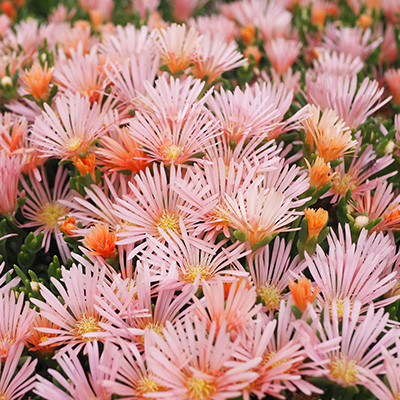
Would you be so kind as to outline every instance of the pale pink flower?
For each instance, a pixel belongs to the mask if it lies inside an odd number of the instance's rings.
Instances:
[[[241,390],[258,377],[256,373],[250,370],[262,360],[260,356],[245,362],[235,361],[233,358],[237,343],[231,341],[229,333],[226,329],[225,321],[218,327],[214,320],[207,329],[207,322],[195,319],[193,324],[188,318],[182,322],[177,322],[175,329],[169,322],[163,332],[164,338],[151,332],[149,336],[152,343],[146,351],[146,355],[148,366],[154,377],[154,381],[164,389],[152,393],[153,398],[184,400],[190,399],[219,400],[230,399],[241,395]]]
[[[173,19],[178,22],[183,22],[188,20],[193,14],[197,10],[204,6],[209,0],[169,0],[169,3],[172,3],[173,15]]]
[[[18,400],[23,398],[26,393],[33,389],[35,385],[36,375],[32,376],[35,372],[35,368],[38,360],[33,360],[27,359],[17,373],[17,367],[21,359],[22,353],[24,349],[24,343],[17,343],[10,350],[10,355],[4,363],[0,362],[0,395],[7,400]]]
[[[300,42],[293,40],[288,40],[282,37],[278,37],[265,43],[264,48],[273,68],[277,73],[277,74],[282,75],[286,73],[296,60],[300,53],[302,45]]]
[[[210,33],[212,36],[221,35],[224,37],[225,41],[229,42],[235,38],[238,34],[239,30],[235,22],[231,20],[220,14],[212,14],[214,15],[200,16],[195,19],[189,19],[189,26],[193,27],[202,34]]]
[[[396,337],[395,353],[393,350],[389,352],[387,348],[383,347],[381,349],[383,357],[383,371],[385,374],[385,378],[386,384],[376,376],[372,377],[374,379],[366,385],[371,392],[380,400],[396,400],[400,394],[400,382],[399,378],[400,364],[400,338]]]
[[[316,254],[310,256],[306,252],[303,268],[307,267],[315,283],[319,289],[317,296],[317,304],[320,309],[327,305],[333,309],[335,304],[336,314],[341,317],[344,311],[344,304],[347,300],[351,306],[357,301],[364,311],[368,304],[380,297],[396,285],[398,276],[398,271],[389,272],[397,258],[395,247],[390,238],[381,234],[373,233],[369,235],[367,230],[363,229],[356,243],[352,243],[350,228],[347,224],[344,232],[339,227],[339,238],[332,231],[328,237],[328,254],[324,253],[321,247],[317,246]],[[375,307],[382,307],[395,301],[397,297],[391,297],[375,302]]]
[[[384,308],[379,309],[375,314],[373,303],[368,307],[366,315],[361,319],[361,302],[351,303],[347,298],[343,304],[343,314],[339,319],[334,302],[333,307],[325,306],[322,323],[313,309],[308,308],[313,322],[310,327],[303,324],[303,329],[311,335],[308,342],[304,335],[304,343],[309,357],[318,364],[319,368],[314,371],[315,376],[324,376],[343,387],[362,385],[368,387],[370,382],[374,380],[374,376],[380,373],[382,368],[382,359],[381,346],[388,348],[393,345],[398,334],[393,330],[385,334],[385,329],[388,323],[389,313],[384,314]],[[340,347],[334,350],[317,351],[313,344],[335,338],[341,338]],[[309,332],[313,329],[317,331],[320,339],[316,338],[316,332]]]
[[[289,278],[295,274],[299,274],[304,267],[298,264],[298,255],[290,260],[290,253],[292,246],[291,241],[287,246],[284,239],[276,238],[273,242],[258,251],[253,255],[249,255],[247,258],[251,277],[258,294],[261,298],[267,311],[273,311],[279,309],[280,305],[282,299],[288,299],[288,294],[283,294],[289,283]]]
[[[387,24],[383,35],[383,31],[381,35],[383,37],[383,41],[381,46],[380,59],[380,63],[384,63],[388,61],[392,64],[394,64],[398,56],[398,52],[396,44],[395,31],[393,25]]]
[[[121,60],[128,59],[134,55],[137,59],[146,54],[153,53],[152,42],[149,36],[149,30],[147,26],[143,26],[139,29],[136,29],[134,25],[128,24],[125,26],[117,25],[114,33],[105,34],[99,46],[99,52],[108,58],[118,56],[117,60]]]
[[[134,11],[138,11],[142,19],[145,19],[147,11],[148,12],[150,16],[151,15],[155,13],[160,3],[160,0],[131,0],[132,7]]]
[[[47,253],[49,249],[51,241],[52,234],[54,234],[62,259],[65,262],[69,255],[69,249],[63,238],[63,234],[59,229],[60,220],[68,214],[70,208],[61,204],[60,200],[70,200],[73,196],[68,192],[69,186],[66,180],[68,173],[66,169],[59,167],[56,174],[53,191],[51,192],[47,177],[42,168],[42,182],[38,182],[31,172],[29,182],[23,177],[21,182],[27,196],[26,202],[22,208],[22,214],[28,221],[20,226],[27,228],[37,227],[34,231],[35,236],[42,231],[44,235],[42,246]]]
[[[121,396],[126,400],[143,400],[148,398],[146,394],[160,391],[164,389],[154,381],[154,377],[152,373],[146,365],[144,356],[141,355],[134,343],[128,343],[124,341],[119,341],[120,350],[121,356],[114,358],[113,368],[116,370],[115,381],[111,381],[105,380],[103,383],[104,387],[108,388],[111,392]]]
[[[19,282],[20,282],[20,277],[16,277],[12,278],[7,284],[7,272],[13,272],[11,271],[5,271],[3,272],[5,265],[6,265],[4,260],[0,265],[0,296],[2,296],[10,292],[10,291],[12,287],[16,287]],[[11,234],[4,236],[0,237],[0,241],[5,240],[9,237],[15,236],[17,234]]]
[[[379,87],[379,82],[365,78],[358,89],[357,76],[335,76],[323,74],[316,77],[308,72],[306,76],[307,96],[308,102],[320,106],[324,109],[329,108],[335,110],[340,118],[343,119],[350,128],[358,128],[367,118],[373,114],[390,100],[390,98],[381,101],[381,97],[385,89]]]
[[[192,58],[193,65],[191,69],[192,74],[197,78],[206,80],[208,83],[212,83],[221,76],[224,72],[243,66],[247,61],[237,49],[237,45],[235,41],[226,42],[223,37],[219,36],[212,37],[209,33],[202,36],[202,37],[195,53]]]
[[[198,48],[200,41],[200,34],[193,28],[191,28],[187,31],[186,25],[181,25],[173,24],[166,29],[156,29],[152,31],[152,39],[163,61],[168,68],[171,74],[183,71],[188,67],[193,60],[194,55],[197,54]]]
[[[325,49],[319,50],[318,48],[318,57],[313,60],[313,67],[314,71],[318,74],[326,74],[340,76],[347,76],[345,75],[353,76],[358,74],[364,67],[364,63],[359,56],[353,57],[352,55],[341,52],[332,51],[324,50]]]
[[[74,93],[78,92],[83,96],[87,96],[92,105],[94,102],[101,103],[104,94],[104,90],[108,82],[107,81],[103,73],[99,67],[99,58],[96,48],[92,48],[88,54],[84,55],[77,53],[73,53],[71,58],[67,59],[60,57],[55,66],[54,81],[58,86],[60,93],[72,92]]]
[[[30,299],[36,306],[40,308],[40,314],[54,324],[53,328],[46,327],[36,328],[39,332],[55,334],[43,342],[43,346],[50,345],[56,346],[63,345],[61,351],[63,352],[76,346],[77,351],[84,347],[91,341],[100,337],[99,333],[103,330],[98,323],[104,320],[95,309],[96,297],[101,295],[101,289],[102,285],[105,280],[105,269],[100,270],[99,265],[91,266],[87,261],[85,273],[81,264],[72,266],[68,271],[63,266],[61,270],[62,278],[62,283],[54,278],[51,280],[63,301],[63,303],[47,288],[40,283],[40,293],[44,300]]]
[[[394,24],[398,23],[399,19],[400,9],[400,3],[396,0],[381,0],[380,3],[380,7],[382,7],[382,9],[386,18],[387,18],[390,23]]]
[[[70,93],[58,98],[55,103],[56,112],[49,107],[47,103],[44,104],[44,110],[40,118],[36,119],[32,129],[31,140],[38,148],[43,157],[47,157],[51,156],[64,160],[88,151],[94,141],[102,136],[106,131],[104,124],[106,115],[95,102],[92,107],[88,96],[82,97],[78,92],[74,95]]]
[[[5,14],[2,14],[0,17],[0,35],[3,37],[7,30],[8,30],[12,23],[11,19]]]
[[[78,357],[79,352],[74,349],[70,349],[65,353],[57,354],[55,358],[59,366],[63,371],[66,377],[58,371],[49,368],[48,373],[57,381],[58,385],[45,379],[41,376],[38,376],[34,392],[42,398],[48,400],[85,400],[89,399],[104,400],[111,400],[114,394],[103,385],[104,380],[111,381],[116,373],[116,367],[112,368],[115,359],[119,359],[118,349],[114,346],[107,343],[100,356],[98,342],[87,344],[87,354],[89,365],[89,376],[86,375],[87,370],[81,363]]]
[[[29,308],[29,302],[25,302],[23,293],[21,293],[17,299],[14,291],[10,290],[8,293],[2,290],[0,293],[1,298],[0,307],[0,364],[10,356],[11,350],[14,346],[18,346],[21,342],[25,343],[30,333],[30,327],[37,313]]]
[[[387,181],[381,181],[376,188],[373,196],[370,191],[366,191],[363,195],[355,196],[354,199],[355,201],[354,208],[356,212],[370,220],[381,218],[382,219],[378,224],[374,226],[373,231],[389,231],[398,230],[400,226],[400,196],[396,196],[392,191],[393,185],[388,183]]]
[[[220,92],[214,92],[212,97],[207,100],[207,104],[215,116],[215,119],[221,124],[221,128],[228,142],[232,140],[239,142],[242,138],[257,137],[267,138],[272,129],[276,128],[281,119],[282,113],[284,114],[287,106],[287,99],[291,96],[287,96],[283,93],[279,95],[277,85],[266,84],[264,82],[261,86],[257,84],[252,87],[246,85],[246,89],[243,91],[237,86],[234,91],[225,91],[222,87]]]
[[[186,229],[189,233],[194,230],[199,221],[199,216],[193,215],[190,205],[178,195],[176,188],[177,182],[182,182],[182,170],[173,166],[170,167],[168,183],[167,176],[164,165],[159,166],[155,165],[151,171],[148,167],[145,172],[141,171],[135,178],[135,185],[129,183],[132,192],[128,195],[124,195],[122,199],[118,199],[114,207],[116,211],[113,211],[114,215],[122,220],[122,228],[117,235],[120,239],[116,244],[133,244],[146,238],[147,234],[162,240],[159,229],[163,229],[167,234],[169,229],[180,235],[179,219],[182,218]]]
[[[256,304],[257,293],[254,287],[249,288],[249,284],[242,278],[237,279],[229,283],[224,283],[222,278],[220,277],[211,282],[203,282],[202,286],[204,297],[199,300],[193,296],[194,305],[192,309],[201,321],[206,321],[209,328],[215,323],[217,331],[221,329],[222,325],[235,339],[239,335],[251,329],[253,322],[253,318],[261,308],[261,304]]]
[[[324,37],[325,46],[327,49],[348,54],[350,54],[353,58],[360,57],[364,62],[368,57],[381,43],[383,40],[380,36],[374,40],[372,36],[372,32],[370,28],[364,30],[360,27],[342,27],[336,28],[332,25],[329,25],[326,29],[326,34]]]
[[[18,189],[18,185],[25,162],[25,157],[17,156],[11,156],[0,149],[0,191],[2,194],[2,198],[0,204],[0,215],[13,215],[17,207]]]
[[[89,13],[94,10],[99,11],[103,19],[107,20],[111,19],[112,14],[114,6],[114,0],[78,0],[78,3],[82,9],[83,10],[89,12]]]
[[[165,240],[165,244],[152,238],[148,237],[148,247],[139,258],[146,260],[155,269],[175,262],[179,277],[179,281],[188,284],[193,284],[197,281],[201,286],[203,281],[212,281],[218,276],[222,276],[225,281],[231,281],[233,276],[242,276],[247,277],[247,273],[244,269],[239,260],[249,253],[243,244],[237,243],[225,246],[228,240],[222,240],[215,245],[214,240],[208,241],[187,233],[182,222],[180,225],[181,233],[181,237],[171,231],[167,234],[164,232],[160,232]]]
[[[359,133],[355,135],[358,142],[350,164],[347,168],[344,162],[335,168],[336,175],[333,179],[333,186],[326,196],[333,195],[331,203],[335,203],[346,194],[350,189],[352,198],[365,194],[365,192],[375,189],[379,183],[396,174],[396,172],[392,172],[375,178],[370,181],[369,178],[393,163],[393,157],[390,155],[386,155],[379,158],[374,150],[372,145],[368,145],[359,157],[362,143],[362,139]]]

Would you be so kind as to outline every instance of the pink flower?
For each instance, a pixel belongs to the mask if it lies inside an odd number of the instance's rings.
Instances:
[[[308,268],[315,283],[319,289],[317,297],[318,304],[321,309],[327,304],[331,307],[338,307],[335,311],[338,317],[343,316],[345,300],[352,306],[357,300],[364,311],[368,304],[380,297],[396,285],[398,272],[394,271],[389,273],[393,264],[396,260],[395,247],[389,237],[374,233],[369,235],[367,230],[362,230],[356,244],[352,244],[350,228],[347,224],[345,230],[339,229],[339,238],[332,231],[328,237],[329,253],[327,254],[318,246],[315,254],[311,256],[305,253],[304,267]],[[395,301],[397,297],[391,297],[374,303],[376,307],[382,307]]]
[[[390,69],[385,72],[384,77],[388,86],[393,97],[393,101],[396,105],[400,105],[400,69]]]
[[[318,74],[323,74],[341,76],[347,76],[345,75],[353,76],[357,75],[361,71],[364,66],[364,62],[358,56],[354,58],[352,55],[341,52],[322,50],[320,51],[318,48],[318,57],[313,60],[313,67],[314,71]]]
[[[104,380],[111,381],[116,372],[114,367],[113,371],[111,367],[114,360],[119,358],[118,349],[109,343],[105,344],[104,350],[100,353],[98,343],[94,342],[87,345],[87,351],[89,366],[89,377],[86,376],[86,367],[84,367],[78,357],[79,351],[70,348],[66,353],[58,353],[55,358],[58,364],[62,369],[67,378],[58,371],[49,368],[48,372],[58,384],[58,386],[39,375],[34,391],[36,394],[47,400],[86,400],[90,398],[101,400],[112,400],[113,394],[103,384]]]
[[[43,342],[43,345],[64,345],[61,350],[64,352],[76,345],[78,350],[85,346],[91,341],[99,337],[98,333],[104,330],[100,327],[99,323],[104,320],[95,309],[96,302],[95,297],[101,294],[101,288],[102,284],[105,279],[105,270],[100,271],[98,266],[91,267],[87,262],[85,273],[81,264],[72,266],[68,271],[63,267],[61,272],[63,280],[63,284],[52,277],[52,281],[63,301],[63,303],[48,289],[40,283],[40,292],[45,301],[34,299],[30,300],[40,309],[40,314],[53,323],[56,327],[50,328],[44,327],[36,328],[39,332],[56,334]]]
[[[0,215],[13,215],[17,207],[18,187],[21,173],[25,163],[25,157],[17,156],[10,156],[0,149],[0,191],[2,194],[2,198],[0,204]]]
[[[191,67],[191,71],[196,78],[207,80],[208,83],[212,83],[217,79],[225,72],[239,67],[243,65],[247,62],[239,51],[237,51],[237,45],[234,41],[226,42],[223,37],[219,36],[212,37],[209,33],[202,36],[200,43],[192,59],[194,66]]]
[[[218,332],[223,327],[235,338],[242,333],[251,329],[253,323],[252,318],[262,308],[260,304],[255,304],[257,295],[255,287],[250,288],[245,279],[241,278],[237,279],[231,283],[224,284],[222,278],[218,277],[215,281],[209,282],[203,282],[202,289],[205,296],[201,299],[193,298],[194,304],[194,313],[198,316],[201,321],[206,321],[209,328],[214,322]]]
[[[37,313],[29,308],[29,303],[24,301],[24,296],[22,292],[16,300],[15,292],[11,290],[8,293],[2,290],[0,293],[1,298],[0,307],[0,365],[4,360],[10,357],[13,347],[18,347],[20,343],[25,343],[30,334],[30,327]]]
[[[310,309],[311,317],[313,321],[312,328],[308,327],[303,326],[309,333],[311,339],[308,343],[306,338],[305,343],[307,354],[312,360],[319,363],[319,368],[315,372],[315,376],[322,375],[344,387],[359,385],[368,386],[382,370],[382,358],[381,347],[388,348],[393,345],[398,334],[393,330],[387,333],[385,331],[389,317],[388,313],[384,314],[384,308],[379,309],[375,314],[374,305],[370,305],[364,318],[360,321],[361,303],[357,301],[352,304],[347,298],[343,305],[343,314],[340,320],[336,311],[337,307],[335,303],[331,309],[329,305],[325,306],[323,321],[319,322],[320,317],[315,314],[314,310]],[[334,350],[317,351],[310,346],[317,342],[322,342],[341,337],[340,347]],[[317,330],[321,339],[317,339],[315,333],[310,332],[311,328]]]
[[[210,33],[212,36],[221,35],[224,37],[225,41],[229,42],[235,38],[238,34],[239,30],[235,22],[231,20],[220,14],[213,14],[211,15],[199,16],[195,19],[193,18],[189,20],[189,26],[193,26],[196,30],[202,34]]]
[[[301,50],[302,45],[300,42],[292,40],[288,40],[282,37],[277,38],[267,42],[264,46],[268,58],[277,74],[281,75],[285,74],[295,61],[299,55]]]
[[[372,81],[368,78],[364,79],[358,88],[357,76],[335,76],[324,74],[315,76],[309,72],[306,76],[307,96],[308,102],[320,106],[324,109],[329,108],[335,110],[340,118],[344,120],[349,127],[357,129],[367,118],[373,114],[390,100],[390,98],[381,101],[381,97],[385,89],[379,87],[378,81]]]
[[[251,277],[258,294],[265,305],[266,310],[271,311],[277,310],[280,306],[281,300],[288,297],[284,292],[288,285],[291,274],[299,274],[304,267],[298,265],[298,255],[291,261],[290,254],[292,243],[286,244],[284,239],[276,238],[273,243],[273,248],[272,243],[259,250],[253,255],[248,256],[248,263]]]
[[[59,167],[56,174],[53,191],[51,193],[48,181],[43,169],[42,170],[42,182],[38,182],[31,172],[30,177],[30,186],[24,177],[20,180],[27,195],[27,200],[22,209],[23,216],[29,221],[20,226],[26,228],[37,227],[34,232],[35,235],[43,231],[44,237],[42,246],[46,252],[50,249],[51,235],[54,234],[63,261],[65,262],[69,255],[69,248],[63,238],[63,234],[59,229],[60,219],[64,218],[69,212],[69,207],[62,205],[60,200],[69,200],[73,197],[68,191],[69,185],[64,183],[69,172],[65,169]]]
[[[178,22],[183,22],[188,20],[192,16],[195,11],[199,9],[206,4],[209,0],[171,0],[168,2],[172,3],[173,13],[173,19]]]
[[[47,157],[51,156],[65,160],[86,152],[88,151],[93,142],[104,134],[106,130],[103,125],[105,121],[105,113],[100,111],[100,106],[95,103],[92,107],[88,97],[83,97],[78,93],[74,94],[70,94],[62,96],[57,99],[55,104],[56,112],[51,109],[46,102],[44,105],[44,111],[41,117],[36,119],[32,131],[31,139],[33,143],[37,145],[42,155]]]
[[[164,338],[151,332],[149,334],[151,343],[146,351],[146,355],[149,368],[154,376],[154,381],[164,389],[152,393],[153,398],[184,400],[190,399],[217,400],[231,399],[240,395],[241,390],[257,377],[256,372],[251,372],[251,368],[260,363],[261,357],[257,357],[246,362],[234,361],[233,356],[238,342],[232,342],[229,334],[226,330],[226,322],[222,323],[217,330],[217,323],[213,322],[208,329],[205,321],[201,322],[195,319],[193,324],[188,318],[177,323],[175,329],[169,322],[163,332]]]
[[[18,343],[11,347],[9,356],[4,363],[0,362],[0,393],[5,400],[17,400],[22,398],[27,393],[34,388],[35,384],[36,375],[32,376],[34,374],[37,360],[32,361],[29,358],[22,366],[17,373],[16,369],[21,359],[22,353],[24,349],[24,343]]]

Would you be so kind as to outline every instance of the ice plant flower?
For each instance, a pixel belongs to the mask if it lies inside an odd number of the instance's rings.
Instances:
[[[63,301],[63,303],[48,289],[40,283],[40,292],[44,300],[32,299],[33,303],[40,308],[40,314],[54,324],[52,328],[46,327],[35,328],[40,332],[54,334],[41,343],[45,346],[49,345],[56,346],[64,345],[60,349],[64,352],[73,347],[80,349],[85,346],[89,342],[99,338],[97,334],[103,330],[99,324],[103,319],[98,313],[95,308],[96,301],[94,296],[101,295],[101,290],[102,284],[105,279],[105,268],[100,271],[99,266],[90,267],[88,263],[84,273],[82,265],[73,265],[68,271],[63,267],[61,271],[63,283],[53,278],[52,282],[57,289]]]
[[[393,102],[397,105],[400,105],[400,71],[398,68],[397,70],[393,69],[390,69],[386,71],[384,75],[386,82],[388,85],[393,98],[392,97]]]
[[[312,278],[319,288],[320,292],[317,296],[317,305],[321,310],[326,304],[337,307],[336,313],[339,317],[343,315],[343,305],[347,298],[351,304],[358,300],[364,311],[368,304],[375,300],[375,305],[380,307],[392,303],[396,298],[389,298],[378,301],[376,300],[395,286],[397,281],[398,271],[388,272],[397,258],[394,245],[390,239],[382,234],[373,233],[369,236],[367,230],[362,230],[356,244],[352,243],[349,225],[345,225],[345,230],[340,229],[338,238],[332,231],[328,236],[329,253],[325,254],[321,247],[317,246],[316,254],[311,256],[305,253],[304,269],[306,266],[310,272]]]
[[[39,63],[35,63],[30,70],[27,71],[22,77],[22,79],[25,84],[27,92],[29,93],[37,100],[47,101],[49,97],[50,91],[50,83],[53,77],[54,67],[48,68],[47,63],[42,67]]]
[[[299,309],[302,313],[306,310],[309,303],[313,303],[315,299],[318,292],[318,287],[315,287],[313,292],[311,295],[311,281],[303,276],[295,282],[289,279],[289,288],[293,298],[295,304]]]
[[[92,254],[100,256],[105,259],[108,258],[114,258],[116,254],[116,241],[115,232],[110,232],[108,224],[97,223],[93,226],[85,236],[83,241],[84,245],[90,249]]]
[[[208,324],[204,321],[200,321],[196,318],[193,323],[188,318],[177,323],[175,328],[168,322],[164,332],[164,338],[150,331],[150,340],[153,342],[147,352],[147,362],[150,370],[154,376],[154,381],[164,389],[151,393],[153,398],[184,400],[197,400],[228,399],[240,395],[240,391],[256,378],[257,374],[249,370],[261,361],[261,356],[245,362],[234,361],[233,356],[238,344],[232,342],[226,328],[226,322],[222,322],[218,329],[215,321],[207,328]]]
[[[288,40],[282,37],[277,38],[267,42],[264,46],[265,51],[276,73],[280,75],[284,75],[292,65],[297,58],[300,53],[302,46],[300,42],[293,40]]]
[[[168,68],[171,74],[175,74],[186,69],[193,60],[193,58],[197,51],[201,38],[198,32],[193,28],[191,28],[187,31],[186,25],[181,25],[173,24],[166,29],[154,30],[152,33],[153,42],[157,49],[163,61]]]
[[[253,255],[249,255],[247,258],[251,277],[258,294],[264,304],[267,311],[273,311],[279,308],[282,299],[287,298],[287,296],[284,292],[288,285],[291,274],[297,274],[301,272],[299,268],[298,259],[297,255],[292,261],[290,258],[291,242],[287,246],[284,241],[277,237],[274,241],[258,251]]]
[[[307,159],[305,159],[306,164],[308,168],[309,174],[310,187],[316,186],[317,191],[324,185],[331,182],[334,177],[335,177],[336,173],[332,172],[331,168],[330,163],[327,163],[320,157],[318,155],[311,166]]]
[[[69,254],[68,247],[59,228],[61,221],[68,213],[70,208],[61,204],[59,200],[69,200],[73,197],[68,191],[69,187],[66,183],[67,171],[61,167],[59,167],[56,174],[53,192],[51,193],[46,174],[42,171],[42,182],[38,182],[31,172],[30,176],[30,186],[25,178],[20,179],[27,195],[27,199],[25,204],[22,209],[22,214],[29,221],[21,225],[26,228],[37,227],[34,232],[35,236],[40,232],[44,232],[43,246],[46,252],[50,249],[51,235],[54,234],[55,238],[63,260],[64,262]]]
[[[17,156],[11,156],[3,151],[5,150],[0,150],[0,190],[2,198],[0,202],[0,215],[13,215],[17,207],[18,185],[23,167],[25,162],[25,157]]]
[[[112,381],[115,371],[111,369],[112,364],[115,358],[118,357],[117,349],[112,345],[106,344],[101,354],[100,354],[98,342],[87,344],[87,349],[89,365],[89,376],[88,378],[86,366],[82,365],[78,357],[79,352],[75,349],[71,349],[66,353],[57,354],[56,361],[65,374],[67,379],[57,370],[49,369],[49,373],[58,384],[49,381],[41,376],[39,376],[34,391],[38,395],[42,398],[48,400],[56,399],[61,400],[84,400],[88,399],[105,400],[111,400],[114,394],[104,387],[103,382],[105,380]]]
[[[37,360],[27,359],[17,373],[17,367],[20,361],[22,353],[24,349],[24,343],[17,343],[10,351],[10,355],[4,363],[0,362],[0,398],[6,400],[15,400],[23,398],[29,391],[33,389],[35,385],[36,375],[32,376],[34,374]]]
[[[106,114],[100,110],[100,106],[95,103],[92,107],[88,97],[82,97],[78,92],[74,95],[70,93],[65,95],[58,97],[55,103],[56,112],[45,103],[43,112],[40,118],[37,118],[32,129],[31,141],[38,147],[42,157],[47,157],[51,156],[64,160],[87,152],[94,141],[102,136],[106,131],[104,124]]]
[[[309,107],[310,117],[304,122],[306,131],[308,135],[312,136],[319,157],[323,158],[326,163],[334,160],[345,155],[355,147],[358,141],[352,139],[351,131],[346,127],[344,121],[339,119],[335,111],[326,108],[320,116],[320,107],[311,106]]]

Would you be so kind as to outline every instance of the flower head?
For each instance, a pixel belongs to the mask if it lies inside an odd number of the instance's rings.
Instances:
[[[309,303],[313,303],[315,299],[318,292],[318,287],[315,287],[313,292],[311,295],[311,281],[303,276],[296,282],[289,280],[289,288],[293,298],[295,304],[299,309],[302,313],[306,310]]]

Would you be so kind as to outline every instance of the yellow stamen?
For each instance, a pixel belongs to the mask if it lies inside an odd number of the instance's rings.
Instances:
[[[354,386],[358,381],[358,373],[357,362],[353,360],[349,360],[344,356],[340,356],[342,357],[337,357],[332,360],[329,365],[330,371],[331,376],[340,384],[344,386]]]
[[[162,387],[149,377],[148,376],[144,376],[137,382],[137,386],[136,389],[139,394],[142,394],[146,393],[155,392],[162,390]]]
[[[65,142],[64,147],[67,151],[74,153],[78,153],[81,151],[76,151],[81,147],[83,140],[81,137],[73,137]]]
[[[210,398],[216,391],[215,385],[212,382],[199,378],[190,377],[187,381],[187,390],[189,395],[188,399],[193,400],[205,400]]]
[[[85,337],[82,335],[89,333],[102,331],[102,329],[99,325],[98,321],[94,316],[90,316],[86,314],[84,314],[81,319],[77,322],[75,326],[76,334],[81,340],[86,341],[91,341],[95,339],[94,337]]]
[[[43,205],[38,212],[38,218],[42,224],[49,228],[54,229],[58,228],[58,220],[66,215],[67,209],[63,206],[57,202],[50,202]]]
[[[268,310],[274,310],[279,308],[282,297],[276,285],[265,284],[265,285],[260,286],[256,289],[261,298],[263,299]]]
[[[199,281],[207,280],[209,279],[211,275],[209,271],[209,267],[205,265],[199,264],[195,265],[186,266],[186,271],[182,274],[182,279],[187,282],[192,283],[196,281],[197,277],[199,277]]]
[[[172,144],[165,147],[161,150],[161,154],[164,159],[165,160],[169,163],[171,163],[175,162],[179,154],[183,152],[183,147],[177,146]]]
[[[333,180],[333,184],[332,191],[337,194],[344,196],[347,192],[349,190],[354,191],[358,186],[356,182],[350,174],[346,174],[342,177],[341,175],[337,175]]]
[[[169,229],[178,234],[180,233],[179,218],[178,214],[172,213],[164,209],[161,216],[157,221],[155,225],[157,226],[155,227],[159,227],[168,232],[168,228]]]

